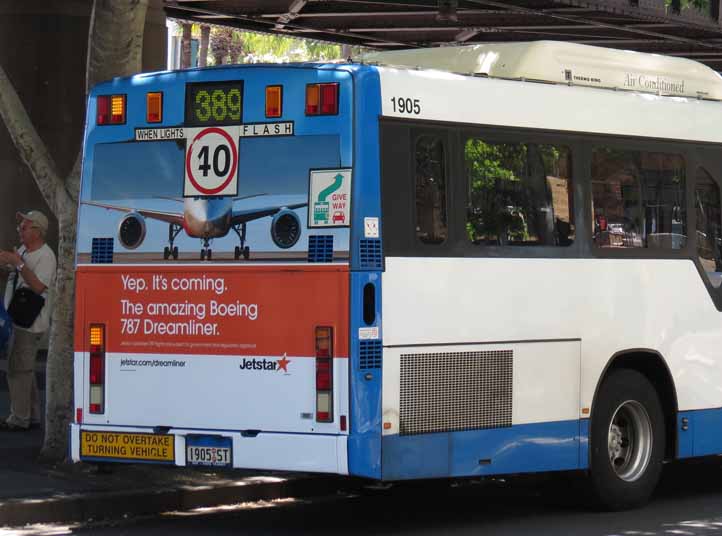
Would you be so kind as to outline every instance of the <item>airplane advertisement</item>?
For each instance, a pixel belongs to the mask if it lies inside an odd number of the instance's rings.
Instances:
[[[121,142],[94,145],[93,155],[86,155],[79,213],[77,256],[78,265],[93,262],[132,263],[234,262],[307,261],[311,236],[333,237],[333,261],[347,262],[349,245],[350,169],[341,166],[339,137],[335,135],[228,136],[229,129],[192,129],[193,138]],[[336,181],[343,179],[343,204],[330,211],[327,225],[320,225],[318,193],[312,201],[310,190],[321,184],[314,177]],[[97,261],[93,246],[99,239],[112,244],[112,259]],[[217,187],[213,184],[214,173],[218,176]],[[309,202],[313,208],[309,218]]]

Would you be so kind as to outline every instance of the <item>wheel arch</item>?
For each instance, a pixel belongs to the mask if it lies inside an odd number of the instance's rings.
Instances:
[[[641,348],[620,351],[614,354],[608,362],[596,385],[592,403],[591,418],[594,419],[594,412],[600,389],[606,378],[615,370],[624,368],[635,370],[645,376],[656,390],[661,402],[665,420],[665,459],[675,459],[678,453],[677,434],[677,422],[678,404],[676,388],[670,370],[664,357],[656,350]],[[591,440],[589,444],[591,449]]]

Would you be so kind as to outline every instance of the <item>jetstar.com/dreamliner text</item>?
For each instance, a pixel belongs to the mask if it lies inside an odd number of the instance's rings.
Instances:
[[[181,368],[186,366],[186,361],[174,359],[144,359],[122,358],[120,362],[121,368],[126,367],[179,367]]]
[[[128,336],[145,335],[168,336],[199,336],[208,337],[221,336],[222,320],[232,318],[239,321],[257,321],[260,316],[260,308],[258,303],[246,302],[239,298],[238,294],[232,293],[223,277],[211,277],[204,274],[196,276],[176,276],[170,277],[159,273],[147,276],[129,275],[121,275],[122,293],[119,304],[120,308],[120,333]],[[179,295],[186,299],[179,300]],[[232,296],[227,299],[223,296]]]

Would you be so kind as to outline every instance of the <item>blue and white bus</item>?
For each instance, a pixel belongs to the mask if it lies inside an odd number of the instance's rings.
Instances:
[[[75,364],[75,421],[70,428],[74,461],[129,461],[348,474],[382,481],[573,470],[586,472],[595,497],[607,508],[631,507],[649,499],[666,460],[722,453],[722,204],[722,80],[717,73],[691,60],[549,42],[378,53],[356,63],[245,65],[139,75],[96,85],[89,98],[78,232]]]

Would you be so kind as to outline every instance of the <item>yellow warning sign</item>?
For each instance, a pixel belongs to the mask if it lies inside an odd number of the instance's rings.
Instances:
[[[175,443],[173,435],[94,431],[81,431],[81,458],[106,458],[148,461],[175,462],[175,453],[174,449]]]

